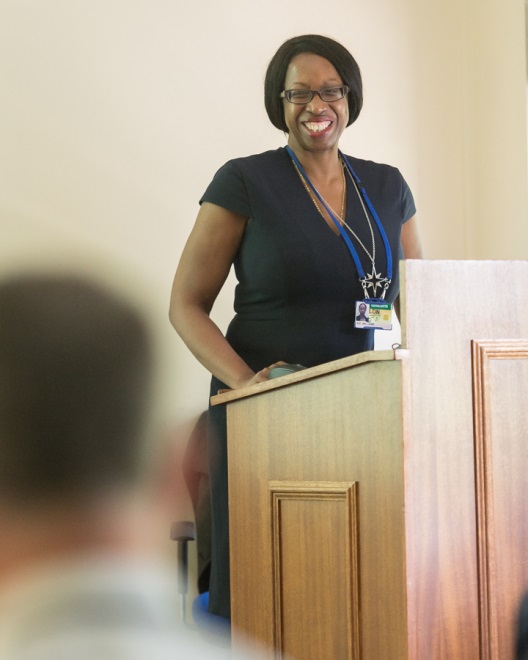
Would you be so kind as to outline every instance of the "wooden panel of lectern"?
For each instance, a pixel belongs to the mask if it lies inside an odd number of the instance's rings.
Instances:
[[[402,342],[396,350],[363,353],[240,390],[219,394],[212,402],[227,406],[228,430],[233,645],[248,635],[267,645],[270,658],[377,660],[502,660],[513,657],[513,641],[518,602],[528,583],[528,262],[482,261],[401,261]]]

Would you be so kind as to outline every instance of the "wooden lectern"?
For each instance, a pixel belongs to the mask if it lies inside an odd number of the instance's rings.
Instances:
[[[292,657],[301,660],[504,660],[512,657],[515,622],[520,595],[528,586],[528,262],[402,261],[402,348],[364,353],[213,398],[214,403],[227,405],[228,429],[233,645],[248,635],[270,647],[270,658]]]

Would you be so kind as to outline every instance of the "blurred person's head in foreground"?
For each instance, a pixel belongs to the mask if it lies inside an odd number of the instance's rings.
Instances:
[[[54,531],[53,545],[65,540],[65,551],[71,551],[77,544],[119,541],[120,532],[126,533],[127,516],[115,515],[118,503],[128,501],[146,478],[146,448],[150,439],[146,437],[150,424],[154,362],[151,335],[142,315],[133,305],[110,290],[83,277],[60,274],[25,274],[11,277],[0,283],[0,509],[9,522],[20,527],[17,531],[19,548],[24,538]],[[46,551],[41,545],[32,549],[39,553]],[[13,559],[25,560],[19,551]],[[61,527],[68,538],[60,539]],[[31,521],[31,526],[24,529],[24,521]]]
[[[152,447],[162,448],[153,435],[154,345],[143,314],[131,303],[107,287],[80,276],[41,274],[15,275],[0,282],[0,521],[0,657],[7,659],[25,657],[46,660],[59,657],[140,659],[174,657],[175,649],[192,652],[196,658],[212,658],[198,641],[177,631],[177,586],[161,552],[161,539],[170,543],[164,520],[174,491],[163,482],[172,472]]]
[[[51,660],[64,657],[135,660],[160,660],[191,655],[197,659],[232,657],[223,640],[213,647],[178,626],[178,591],[170,552],[163,554],[162,540],[169,551],[169,517],[180,493],[178,453],[171,444],[160,442],[156,411],[156,351],[145,313],[114,291],[83,276],[43,273],[18,275],[0,281],[0,553],[0,657],[4,660],[24,658]],[[257,657],[251,648],[244,657]]]

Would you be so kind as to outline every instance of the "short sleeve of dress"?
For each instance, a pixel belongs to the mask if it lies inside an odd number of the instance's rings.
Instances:
[[[200,200],[200,205],[204,202],[209,202],[217,205],[246,217],[251,217],[251,207],[246,184],[242,171],[235,160],[229,161],[218,170]]]
[[[403,223],[407,222],[410,219],[416,214],[416,208],[413,196],[411,190],[402,175],[402,196],[401,200],[402,208],[402,219]]]

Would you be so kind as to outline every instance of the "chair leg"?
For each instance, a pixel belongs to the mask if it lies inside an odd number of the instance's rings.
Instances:
[[[170,538],[178,543],[178,591],[180,595],[181,613],[181,619],[184,624],[187,622],[187,611],[188,577],[188,542],[196,539],[196,532],[194,523],[189,521],[178,521],[171,524]]]

